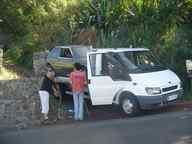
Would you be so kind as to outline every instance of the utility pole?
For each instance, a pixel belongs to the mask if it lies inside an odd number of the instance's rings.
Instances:
[[[0,73],[3,67],[3,49],[1,48],[1,44],[0,47]]]
[[[0,42],[0,73],[3,67],[3,44],[2,46]],[[2,21],[4,20],[0,19],[0,23],[4,22]]]

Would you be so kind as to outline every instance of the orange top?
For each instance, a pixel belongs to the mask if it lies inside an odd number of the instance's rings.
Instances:
[[[70,79],[72,87],[73,92],[83,92],[85,88],[86,81],[86,77],[84,72],[80,71],[75,71],[70,74]]]

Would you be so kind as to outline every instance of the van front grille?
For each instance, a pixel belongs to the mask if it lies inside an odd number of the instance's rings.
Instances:
[[[163,92],[165,92],[177,89],[178,86],[176,84],[175,86],[167,87],[162,89]]]

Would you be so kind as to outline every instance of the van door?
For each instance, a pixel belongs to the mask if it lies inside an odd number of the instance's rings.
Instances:
[[[114,82],[110,76],[106,74],[105,73],[103,69],[103,64],[102,57],[103,59],[103,54],[93,53],[88,53],[87,56],[87,61],[88,79],[88,86],[91,99],[93,105],[105,105],[112,104],[114,95],[117,91],[117,89]]]

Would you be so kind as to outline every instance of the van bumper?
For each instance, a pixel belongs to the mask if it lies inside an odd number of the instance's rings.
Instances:
[[[170,104],[171,104],[175,103],[177,99],[183,95],[183,90],[181,89],[179,90],[177,90],[177,91],[166,94],[155,96],[137,96],[138,101],[141,109],[152,109],[161,107],[168,106]],[[168,101],[168,97],[172,95],[177,95],[177,98],[172,100]]]

